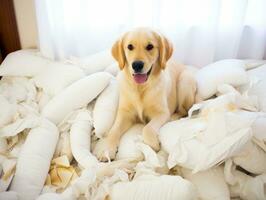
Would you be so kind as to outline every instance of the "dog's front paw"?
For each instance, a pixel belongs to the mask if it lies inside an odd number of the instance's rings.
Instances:
[[[113,160],[115,157],[117,149],[117,147],[116,143],[112,142],[107,138],[106,138],[99,140],[94,149],[93,154],[97,157],[99,161],[107,162],[109,160],[107,159]]]
[[[150,146],[154,151],[158,152],[160,149],[160,143],[158,137],[158,135],[155,129],[152,127],[148,125],[146,125],[143,129],[143,137],[144,143]]]

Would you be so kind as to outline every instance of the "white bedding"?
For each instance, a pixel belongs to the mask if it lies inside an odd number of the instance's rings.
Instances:
[[[54,62],[43,57],[35,50],[22,50],[9,55],[0,67],[0,75],[4,76],[0,82],[0,199],[35,199],[44,200],[56,199],[61,200],[80,199],[99,200],[108,198],[112,200],[129,199],[151,200],[158,199],[195,199],[208,200],[214,199],[225,200],[233,198],[266,200],[266,191],[262,189],[266,183],[266,135],[265,124],[266,120],[265,105],[266,78],[265,73],[266,66],[265,61],[254,61],[229,60],[221,61],[199,71],[197,78],[200,86],[199,95],[204,101],[194,105],[191,109],[187,118],[167,123],[161,128],[160,135],[162,150],[157,153],[143,143],[141,135],[143,125],[134,125],[122,138],[115,161],[104,163],[99,162],[91,152],[96,143],[110,128],[115,118],[118,101],[117,84],[113,75],[118,73],[107,50],[82,60],[73,60],[67,63]],[[229,76],[232,65],[234,68],[233,73]],[[213,99],[206,99],[214,95]]]

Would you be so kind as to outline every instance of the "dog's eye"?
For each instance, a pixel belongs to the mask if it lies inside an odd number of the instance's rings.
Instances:
[[[151,44],[149,44],[146,46],[146,50],[150,51],[151,50],[155,47]]]
[[[130,44],[126,47],[131,51],[134,49],[134,48],[132,44]]]

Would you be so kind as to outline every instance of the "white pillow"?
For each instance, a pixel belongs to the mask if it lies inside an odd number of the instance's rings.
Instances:
[[[137,143],[142,141],[141,137],[142,135],[142,130],[144,126],[145,125],[140,124],[136,124],[127,131],[126,132],[121,138],[118,149],[118,154],[117,152],[116,159],[118,160],[131,158],[135,160],[143,160],[143,155],[141,151],[137,146]]]
[[[254,177],[250,176],[246,174],[241,171],[237,170],[235,164],[234,166],[232,160],[228,159],[225,163],[224,172],[226,181],[228,184],[230,188],[231,197],[240,197],[240,199],[245,200],[262,200],[266,199],[265,187],[266,181],[266,174],[264,174]]]
[[[61,92],[52,98],[50,102],[44,107],[42,111],[42,115],[50,120],[56,124],[60,122],[69,114],[73,111],[80,108],[84,107],[100,94],[100,93],[109,83],[112,77],[109,73],[103,72],[99,72],[86,77],[77,81],[66,88]]]
[[[266,64],[262,66],[248,71],[249,78],[250,77],[254,79],[255,77],[257,80],[251,87],[248,91],[248,95],[252,95],[257,96],[259,105],[259,111],[266,112]]]
[[[117,200],[137,200],[135,199],[144,200],[168,200],[166,199],[172,200],[176,199],[177,200],[196,200],[197,196],[195,187],[188,181],[178,176],[163,175],[161,176],[148,175],[144,175],[130,182],[119,182],[114,184],[109,195],[110,199]]]
[[[42,73],[34,77],[33,79],[37,87],[42,88],[45,93],[52,97],[59,93],[60,91],[69,85],[77,80],[82,78],[86,76],[85,75],[84,73],[81,69],[74,65],[71,65],[60,62],[51,62]]]
[[[250,59],[244,59],[246,70],[248,70],[262,66],[262,65],[266,64],[266,60],[262,60]]]
[[[249,200],[253,199],[264,200],[266,199],[265,184],[266,186],[266,174],[262,174],[255,177],[250,177],[246,179],[244,183],[240,186],[240,198],[243,200]]]
[[[115,76],[119,73],[120,70],[119,67],[117,63],[114,63],[110,65],[106,68],[105,69],[104,71],[111,73],[114,77]]]
[[[257,115],[250,115],[242,113],[236,110],[231,110],[232,106],[234,107],[235,103],[231,98],[231,95],[223,95],[211,100],[206,101],[201,104],[192,107],[189,113],[193,113],[192,110],[200,106],[201,110],[198,116],[190,118],[186,118],[168,123],[161,128],[159,137],[161,142],[162,148],[169,154],[168,163],[169,168],[179,165],[185,168],[193,169],[195,172],[205,170],[236,154],[247,142],[252,137],[251,126]]]
[[[47,66],[47,65],[52,61],[39,55],[39,53],[35,50],[20,50],[15,52],[11,53],[5,58],[0,67],[0,76],[27,76],[31,77],[41,73]]]
[[[233,162],[237,165],[240,166],[247,171],[252,173],[255,174],[260,174],[265,173],[266,175],[266,152],[257,145],[251,141],[245,146],[245,148],[239,153],[241,154],[232,158]]]
[[[92,121],[91,116],[89,112],[85,110],[80,110],[82,111],[79,111],[71,127],[70,132],[70,140],[71,150],[74,157],[78,164],[83,168],[90,168],[97,165],[98,161],[96,157],[90,152],[91,138]]]
[[[52,159],[57,142],[59,133],[57,127],[52,123],[47,120],[43,119],[43,123],[39,127],[35,128],[30,131],[22,148],[19,155],[17,162],[15,175],[11,184],[10,190],[18,193],[19,199],[23,200],[36,199],[39,195],[42,189],[46,179],[50,166],[51,159]]]
[[[79,67],[83,69],[86,75],[88,75],[97,72],[102,71],[108,66],[115,62],[111,54],[111,50],[106,50],[95,54],[81,58],[74,58],[71,60],[69,61],[75,64],[79,65]]]
[[[217,91],[217,87],[222,84],[229,84],[233,86],[239,86],[248,82],[248,77],[245,71],[245,66],[243,61],[234,59],[229,59],[227,60],[223,60],[210,64],[205,67],[201,68],[197,73],[196,78],[198,86],[198,94],[201,99],[206,99],[214,95]]]
[[[205,200],[230,200],[230,196],[229,189],[226,183],[224,175],[223,167],[220,166],[215,168],[193,174],[192,171],[184,168],[182,168],[182,174],[184,178],[188,180],[196,186],[200,199]]]
[[[118,107],[119,95],[119,88],[118,84],[116,80],[112,80],[110,83],[99,96],[96,101],[93,112],[93,120],[95,131],[95,135],[99,138],[103,137],[106,133],[108,133],[112,126],[115,120]]]

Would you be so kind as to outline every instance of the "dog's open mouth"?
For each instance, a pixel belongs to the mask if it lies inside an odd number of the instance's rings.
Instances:
[[[152,66],[149,71],[146,73],[137,73],[133,74],[134,79],[136,83],[141,84],[145,83],[147,81],[152,69]]]

